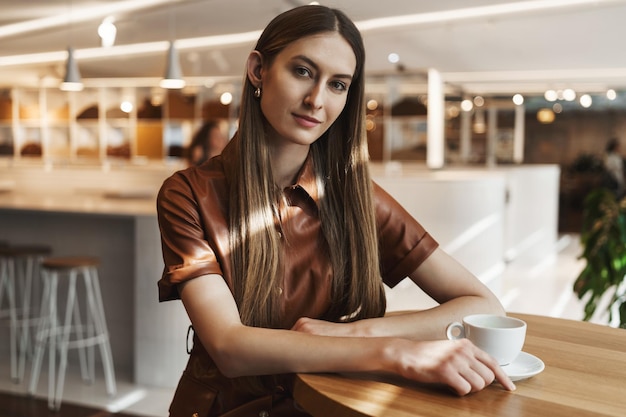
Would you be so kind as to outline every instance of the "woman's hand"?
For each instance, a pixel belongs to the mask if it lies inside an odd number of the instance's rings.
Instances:
[[[416,342],[403,339],[395,339],[389,352],[389,358],[397,367],[397,373],[406,378],[428,383],[441,383],[448,386],[459,395],[464,395],[481,390],[495,381],[499,382],[504,388],[511,391],[517,388],[498,364],[496,360],[466,339],[451,341],[446,340],[436,341]]]
[[[416,341],[399,338],[385,338],[389,343],[389,349],[384,349],[386,358],[382,362],[388,364],[388,371],[408,379],[426,383],[440,383],[448,386],[459,395],[464,395],[482,390],[496,380],[507,390],[515,390],[515,386],[498,364],[496,360],[466,339],[451,341],[447,340],[433,341]],[[341,337],[364,336],[357,334],[355,323],[336,323],[308,318],[300,318],[291,330],[317,335]]]

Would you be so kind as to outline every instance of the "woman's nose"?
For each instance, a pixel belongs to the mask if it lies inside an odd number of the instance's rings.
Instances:
[[[304,103],[308,106],[314,109],[320,109],[323,105],[323,90],[319,85],[315,85],[308,93],[304,99]]]

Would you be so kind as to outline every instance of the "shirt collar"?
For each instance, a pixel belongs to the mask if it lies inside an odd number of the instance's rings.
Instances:
[[[309,152],[306,159],[297,176],[295,182],[292,186],[286,187],[284,191],[294,190],[299,189],[306,193],[311,200],[313,201],[316,208],[319,195],[317,186],[314,166],[311,152]],[[227,179],[231,176],[231,172],[237,162],[235,141],[240,140],[236,135],[225,148],[222,153],[221,157],[224,169]]]
[[[318,192],[315,173],[314,168],[312,156],[310,151],[297,177],[296,182],[293,186],[287,188],[302,188],[309,196],[313,201],[317,202],[318,196]]]

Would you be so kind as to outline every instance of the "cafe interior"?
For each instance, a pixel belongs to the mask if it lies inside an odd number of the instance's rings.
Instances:
[[[279,13],[311,2],[300,0],[30,0],[26,2],[0,2],[0,247],[3,276],[0,291],[0,393],[48,400],[49,359],[37,362],[37,348],[29,347],[24,363],[13,360],[12,345],[17,331],[13,332],[8,295],[15,275],[31,273],[15,264],[35,265],[33,282],[48,257],[89,257],[98,261],[79,267],[97,271],[104,312],[107,356],[96,354],[96,377],[90,385],[81,380],[80,354],[69,351],[60,412],[79,406],[132,416],[167,417],[172,394],[187,360],[185,344],[189,322],[181,302],[158,303],[156,283],[163,269],[155,205],[156,193],[165,178],[188,165],[185,156],[194,133],[208,120],[215,121],[227,139],[236,131],[245,60],[264,26]],[[493,290],[509,312],[583,321],[586,303],[574,292],[574,282],[585,266],[580,239],[586,195],[602,186],[602,165],[608,139],[626,140],[626,56],[619,47],[626,37],[626,0],[454,0],[420,1],[330,0],[314,2],[343,10],[360,28],[366,47],[367,132],[373,179],[399,201],[451,254]],[[388,312],[426,308],[435,304],[407,279],[388,291]],[[616,327],[620,317],[604,305],[586,320],[599,326]],[[46,286],[33,293],[33,299],[47,296]],[[19,282],[14,286],[18,295],[25,291]],[[92,299],[79,290],[77,299]]]

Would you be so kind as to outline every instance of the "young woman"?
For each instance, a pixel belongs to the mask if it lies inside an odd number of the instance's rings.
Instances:
[[[269,23],[247,61],[238,132],[221,154],[203,165],[178,172],[164,182],[157,201],[165,265],[159,285],[161,301],[181,298],[195,330],[193,350],[170,407],[171,416],[304,416],[290,395],[294,372],[387,372],[421,382],[445,384],[461,395],[480,390],[497,379],[508,391],[516,388],[494,359],[467,341],[444,341],[446,325],[472,312],[504,314],[499,301],[483,284],[439,248],[436,242],[402,207],[370,179],[364,122],[364,47],[357,28],[342,12],[321,6],[303,6],[283,13]],[[421,312],[385,317],[384,283],[393,286],[408,276],[441,305]]]

